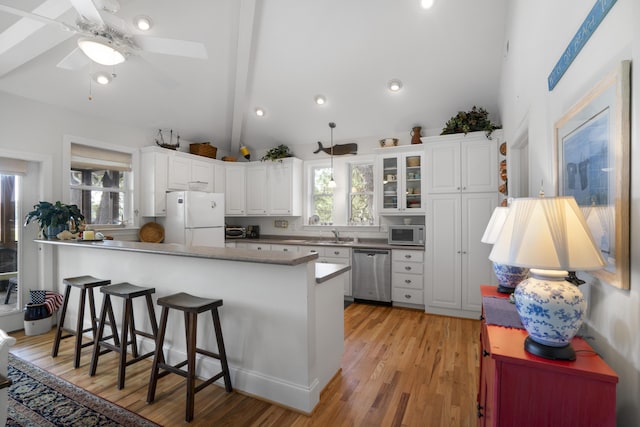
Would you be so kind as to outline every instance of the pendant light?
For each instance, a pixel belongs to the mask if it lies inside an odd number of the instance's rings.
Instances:
[[[329,126],[331,130],[331,148],[330,146],[331,154],[331,178],[328,184],[329,189],[330,188],[336,188],[337,185],[334,179],[333,172],[333,130],[336,126],[337,125],[333,122],[329,122]]]

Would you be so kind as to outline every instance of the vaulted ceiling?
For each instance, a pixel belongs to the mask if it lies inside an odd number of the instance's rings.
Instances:
[[[416,124],[426,129],[439,129],[457,111],[470,109],[474,105],[486,107],[494,121],[499,121],[498,96],[507,0],[437,0],[430,10],[421,9],[418,0],[180,0],[94,0],[98,7],[120,5],[114,14],[128,25],[127,34],[144,35],[132,26],[134,16],[149,15],[154,23],[147,36],[202,42],[208,58],[204,59],[139,51],[115,67],[89,63],[71,70],[56,66],[77,47],[78,35],[55,24],[23,17],[2,9],[2,5],[44,16],[75,27],[79,15],[72,5],[91,0],[0,0],[0,90],[85,114],[149,129],[150,139],[157,128],[172,129],[188,141],[210,141],[219,147],[235,150],[241,143],[258,150],[280,144],[303,144],[328,139],[327,122],[336,122],[335,140],[404,135]],[[117,75],[110,84],[103,86],[91,81],[91,75],[102,70]],[[403,88],[392,94],[386,87],[391,79],[401,79]],[[328,101],[320,107],[313,99],[321,93]],[[253,113],[258,106],[267,112],[262,118]],[[100,11],[107,21],[111,12]]]

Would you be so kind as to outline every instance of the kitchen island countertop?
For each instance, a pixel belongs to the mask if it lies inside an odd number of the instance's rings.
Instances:
[[[197,246],[188,246],[172,243],[152,243],[109,240],[97,241],[42,239],[35,242],[54,245],[79,246],[84,247],[155,254],[180,256],[198,258],[206,258],[230,261],[248,262],[283,265],[299,265],[317,259],[319,255],[310,253],[302,254],[266,251],[256,251],[239,248],[221,248]]]

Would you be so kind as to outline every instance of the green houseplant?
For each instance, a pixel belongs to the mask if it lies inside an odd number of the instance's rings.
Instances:
[[[53,238],[60,232],[69,227],[71,232],[77,232],[78,228],[85,217],[76,204],[70,205],[64,204],[58,201],[53,204],[45,201],[41,201],[37,204],[33,206],[34,209],[27,214],[25,220],[25,226],[32,222],[37,222],[41,230],[46,238]]]
[[[474,106],[471,110],[467,112],[460,111],[457,115],[452,117],[446,124],[442,131],[441,135],[449,134],[462,133],[467,134],[468,132],[479,131],[485,131],[487,138],[490,138],[492,132],[497,129],[500,129],[501,127],[492,123],[488,117],[488,112],[483,108]]]
[[[293,156],[288,146],[282,144],[278,146],[270,149],[261,159],[261,161],[271,160],[272,161],[281,161],[281,159],[291,157]]]

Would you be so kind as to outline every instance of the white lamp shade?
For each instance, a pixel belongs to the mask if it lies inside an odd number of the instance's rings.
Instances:
[[[548,198],[516,198],[509,208],[508,216],[489,257],[493,262],[515,266],[547,270],[587,271],[602,269],[605,265],[605,261],[595,243],[580,209],[573,197],[560,197]]]
[[[93,61],[100,64],[109,66],[119,64],[125,61],[125,57],[122,52],[110,46],[107,42],[103,42],[100,40],[96,40],[84,38],[80,38],[77,43],[80,49]]]
[[[497,240],[500,233],[504,225],[507,216],[509,211],[509,207],[496,207],[492,214],[484,233],[481,239],[481,242],[490,244],[494,244]]]

